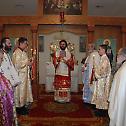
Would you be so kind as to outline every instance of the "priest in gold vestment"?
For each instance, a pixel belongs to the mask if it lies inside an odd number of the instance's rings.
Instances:
[[[99,50],[98,50],[100,57],[101,55],[100,62],[99,64],[94,66],[94,71],[95,81],[93,81],[94,83],[93,82],[94,86],[94,90],[92,98],[92,104],[95,104],[97,109],[107,110],[108,108],[108,100],[110,88],[111,71],[111,67],[110,62],[106,54],[107,48],[107,46],[105,45],[100,45],[99,48]]]
[[[19,43],[17,44],[19,44],[18,48],[14,51],[12,58],[12,60],[18,73],[20,78],[22,82],[20,86],[19,84],[16,88],[15,93],[15,101],[16,107],[20,107],[19,108],[29,105],[32,101],[33,103],[32,90],[31,86],[30,71],[30,67],[32,63],[32,61],[28,59],[28,54],[27,56],[26,48],[28,47],[27,38],[23,37],[20,37],[18,41]]]

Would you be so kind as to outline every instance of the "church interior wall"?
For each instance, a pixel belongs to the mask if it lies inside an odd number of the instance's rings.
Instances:
[[[95,41],[100,38],[107,39],[116,39],[116,48],[117,46],[116,50],[117,50],[122,47],[122,39],[121,35],[122,37],[121,27],[119,26],[102,26],[98,25],[100,26],[95,26],[94,38],[94,42]]]
[[[95,25],[94,36],[94,43],[97,39],[101,38],[105,38],[104,39],[112,37],[116,39],[117,39],[117,50],[122,46],[121,35],[122,37],[121,27],[117,26],[111,26],[97,25],[96,27]],[[32,39],[31,26],[29,25],[21,24],[23,25],[15,24],[8,24],[10,25],[5,25],[4,28],[3,36],[6,35],[10,37],[15,38],[22,36],[24,36],[28,38],[29,42],[29,54],[32,47]],[[49,50],[49,43],[52,42],[48,36],[55,33],[60,33],[61,27],[61,25],[55,25],[52,24],[48,25],[39,25],[37,34],[46,36],[46,39],[45,44],[47,48],[45,48],[46,54],[49,55],[51,54],[47,53],[48,49]],[[87,26],[85,25],[64,25],[63,30],[71,36],[73,33],[75,36],[79,36],[83,35],[88,36]],[[39,57],[39,61],[37,61],[37,63],[39,67],[39,84],[45,84],[45,79],[43,80],[41,79],[46,77],[44,73],[41,71],[44,71],[45,74],[45,71],[42,66],[43,66],[43,63],[47,61],[50,61],[50,58],[47,56],[46,58],[45,54],[40,53]],[[78,37],[74,37],[72,36],[73,41],[76,46],[76,55],[78,62],[79,60],[79,65],[81,65],[80,62],[82,58],[86,56],[86,54],[85,52],[79,53],[78,44],[79,39]],[[79,80],[79,84],[82,84],[81,79],[81,72],[80,70]],[[37,41],[36,39],[36,45],[37,43],[38,39]],[[87,42],[88,44],[88,39]],[[75,41],[76,39],[76,43]]]
[[[14,47],[14,42],[16,41],[13,41],[17,38],[22,37],[26,37],[28,40],[29,45],[28,50],[29,56],[31,56],[30,51],[30,50],[32,47],[32,39],[31,30],[31,26],[29,25],[24,25],[26,24],[22,25],[18,25],[14,24],[16,25],[12,24],[14,25],[5,25],[4,27],[4,31],[3,36],[7,36],[11,38],[12,44]]]
[[[110,38],[116,38],[117,40],[117,48],[118,50],[121,46],[122,48],[121,35],[121,28],[116,26],[104,26],[98,25],[100,26],[95,26],[94,35],[94,43],[97,39],[101,38],[105,38],[103,39]],[[15,25],[17,24],[13,25],[11,24],[9,25],[5,25],[4,30],[4,34],[8,36],[13,38],[17,38],[21,36],[26,36],[28,38],[29,42],[29,53],[32,46],[32,42],[31,44],[32,39],[31,32],[31,26],[29,25]],[[63,29],[66,33],[67,32],[75,34],[79,36],[79,35],[83,35],[88,36],[87,28],[86,25],[66,25],[66,26],[64,25]],[[61,25],[39,25],[38,31],[38,35],[46,35],[56,32],[60,32],[61,28]],[[76,56],[79,57],[79,55]],[[85,53],[84,54],[85,56]]]

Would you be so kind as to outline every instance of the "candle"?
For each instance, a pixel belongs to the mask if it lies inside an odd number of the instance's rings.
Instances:
[[[31,47],[31,56],[33,56],[33,49]]]
[[[33,55],[36,55],[36,48],[33,52]]]

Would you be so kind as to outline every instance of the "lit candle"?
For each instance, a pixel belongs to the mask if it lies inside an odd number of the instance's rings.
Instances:
[[[33,52],[33,55],[36,55],[36,48]]]
[[[31,56],[33,56],[33,49],[31,47]]]

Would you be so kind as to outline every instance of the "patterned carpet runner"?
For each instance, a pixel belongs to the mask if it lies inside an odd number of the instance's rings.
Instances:
[[[89,105],[85,105],[82,100],[81,95],[72,95],[71,102],[69,103],[64,103],[66,104],[54,102],[53,97],[53,95],[44,95],[40,97],[38,101],[34,101],[34,102],[31,107],[28,115],[23,115],[19,116],[19,122],[20,126],[107,126],[108,122],[108,118],[106,117],[96,117],[92,109]]]

